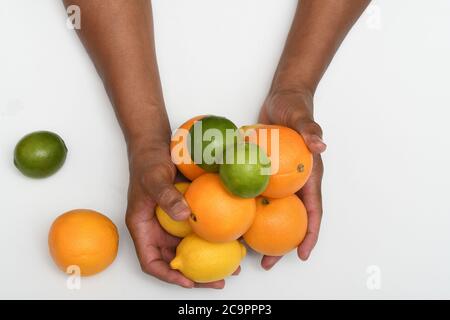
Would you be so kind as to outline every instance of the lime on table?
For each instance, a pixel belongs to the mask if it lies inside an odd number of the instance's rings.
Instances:
[[[60,136],[54,133],[46,131],[39,131],[28,134],[21,139],[16,146],[14,152],[14,165],[26,176],[34,178],[45,178],[57,172],[61,168],[65,161],[67,153],[67,148],[64,142]]]

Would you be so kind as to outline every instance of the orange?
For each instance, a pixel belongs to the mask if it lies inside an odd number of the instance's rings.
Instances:
[[[119,236],[116,227],[110,219],[96,211],[84,209],[78,209],[60,215],[53,223],[49,231],[48,242],[50,253],[54,261],[62,271],[67,272],[69,266],[78,266],[82,276],[89,276],[100,272],[107,268],[115,259],[118,249]]]
[[[218,174],[207,173],[201,176],[192,182],[185,194],[185,198],[191,209],[192,214],[189,221],[194,233],[206,240],[212,242],[226,242],[235,240],[242,236],[248,229],[254,220],[256,208],[255,198],[241,198],[232,194],[226,190],[222,183]]]
[[[259,196],[256,200],[257,206],[255,219],[251,227],[244,235],[244,239],[249,246],[254,250],[265,255],[275,256],[279,256],[283,255],[297,247],[303,240],[306,234],[307,228],[307,212],[301,200],[294,194],[284,198],[274,199]]]
[[[187,178],[192,181],[198,177],[206,172],[201,168],[193,162],[189,154],[187,142],[187,136],[192,125],[199,120],[206,116],[203,115],[192,118],[180,126],[175,132],[172,138],[170,147],[172,160],[176,165],[179,171]]]
[[[306,145],[302,136],[292,129],[283,126],[258,124],[251,126],[246,126],[241,128],[245,141],[252,142],[258,144],[261,148],[265,149],[271,161],[272,167],[272,171],[267,188],[261,195],[273,198],[281,198],[297,192],[307,181],[311,173],[313,164],[313,156]]]

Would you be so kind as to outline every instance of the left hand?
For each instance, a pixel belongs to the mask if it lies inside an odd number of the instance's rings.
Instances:
[[[169,234],[162,228],[155,214],[155,209],[158,204],[175,220],[183,220],[189,217],[190,211],[182,195],[174,186],[174,181],[176,177],[176,169],[171,160],[168,142],[162,144],[154,144],[143,152],[130,150],[129,154],[130,166],[130,179],[128,197],[128,206],[126,216],[126,223],[133,240],[142,271],[161,280],[187,288],[193,287],[221,289],[225,286],[224,280],[207,283],[195,283],[176,270],[171,269],[170,262],[175,256],[180,239]],[[238,268],[234,274],[238,274],[240,269]]]
[[[302,135],[309,149],[313,154],[314,162],[312,172],[308,181],[297,194],[303,202],[307,210],[308,220],[307,234],[297,250],[299,258],[306,261],[317,242],[322,215],[322,205],[321,184],[323,173],[323,165],[320,153],[325,152],[326,146],[322,139],[322,131],[320,127],[313,119],[313,95],[307,91],[287,90],[269,94],[262,107],[259,118],[259,123],[282,125],[292,128]],[[264,256],[261,262],[262,267],[268,271],[272,266],[283,257]]]

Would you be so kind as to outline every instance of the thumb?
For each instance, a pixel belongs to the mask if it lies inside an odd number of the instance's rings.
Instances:
[[[190,217],[191,211],[187,203],[184,199],[182,194],[171,184],[168,184],[157,187],[152,192],[155,194],[152,197],[161,208],[170,216],[175,220],[185,220]]]
[[[321,153],[325,151],[327,146],[322,139],[322,130],[320,126],[312,120],[301,119],[294,122],[292,127],[301,134],[304,139],[306,144],[311,152],[317,154]]]
[[[162,185],[156,186],[149,192],[151,196],[162,209],[167,213],[175,220],[186,220],[191,213],[190,209],[182,194],[171,184]]]
[[[182,194],[177,190],[173,184],[173,178],[170,174],[163,170],[152,170],[150,174],[144,176],[142,182],[144,189],[153,201],[154,201],[170,216],[175,220],[184,220],[188,218],[191,212],[189,207]]]

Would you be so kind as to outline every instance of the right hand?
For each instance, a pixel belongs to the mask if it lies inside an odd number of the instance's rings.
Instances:
[[[292,128],[302,135],[309,149],[313,153],[314,159],[314,163],[311,175],[307,182],[297,194],[303,202],[307,210],[308,220],[307,234],[297,250],[299,258],[306,261],[309,257],[318,240],[319,231],[323,212],[322,207],[322,199],[321,186],[324,168],[321,157],[321,153],[325,151],[326,145],[322,139],[322,131],[320,127],[313,119],[313,94],[306,90],[287,90],[269,94],[262,108],[259,120],[262,123],[284,125]],[[264,256],[261,262],[262,266],[268,270],[282,258],[278,256]]]
[[[126,216],[126,224],[133,239],[140,264],[143,271],[161,280],[187,288],[202,287],[220,289],[224,287],[224,280],[203,284],[196,283],[183,276],[180,272],[170,268],[169,263],[174,258],[176,249],[180,239],[169,234],[160,226],[155,214],[157,204],[175,220],[183,220],[189,218],[190,210],[182,195],[174,186],[176,169],[171,160],[169,145],[159,145],[137,153],[130,152],[129,160],[130,164],[130,181],[128,195],[128,206]]]

